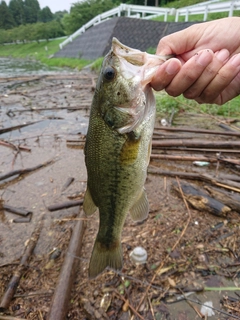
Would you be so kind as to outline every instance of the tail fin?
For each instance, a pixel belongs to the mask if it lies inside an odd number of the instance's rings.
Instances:
[[[100,242],[101,241],[96,240],[90,261],[89,268],[89,278],[94,278],[99,274],[107,267],[108,267],[112,268],[116,270],[120,270],[122,267],[123,262],[122,259],[122,252],[121,243],[120,241],[116,241],[113,245],[108,248]]]

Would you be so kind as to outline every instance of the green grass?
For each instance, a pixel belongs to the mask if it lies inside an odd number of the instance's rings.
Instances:
[[[189,100],[185,98],[182,95],[176,98],[169,96],[166,92],[162,91],[160,92],[155,92],[157,112],[159,116],[164,115],[170,115],[174,108],[175,112],[182,112],[201,113],[210,114],[216,116],[220,116],[236,118],[240,119],[240,96],[237,97],[226,103],[221,106],[214,104],[199,104],[193,100]]]
[[[97,59],[92,63],[91,68],[92,70],[98,73],[100,72],[101,66],[104,58],[102,57]]]
[[[58,40],[44,41],[39,43],[35,42],[20,44],[0,45],[0,57],[26,58],[38,60],[45,64],[49,66],[65,67],[76,68],[80,69],[89,64],[92,61],[82,59],[72,58],[56,58],[50,57],[59,50],[59,45],[64,39],[56,39]]]

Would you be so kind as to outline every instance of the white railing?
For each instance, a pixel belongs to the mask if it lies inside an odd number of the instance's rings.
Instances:
[[[240,0],[236,0],[223,2],[217,2],[220,0],[211,0],[205,2],[190,6],[178,9],[172,8],[166,8],[149,6],[145,6],[122,4],[117,7],[96,16],[70,36],[64,41],[59,45],[61,50],[67,43],[74,41],[72,40],[83,33],[89,28],[95,25],[115,16],[138,17],[136,18],[151,19],[160,16],[164,16],[164,21],[167,21],[169,15],[175,15],[175,22],[178,22],[180,16],[185,16],[185,21],[188,21],[190,15],[203,14],[203,20],[206,21],[208,13],[219,12],[228,12],[228,16],[232,16],[234,10],[240,10]]]
[[[70,42],[79,35],[83,33],[89,28],[107,19],[111,18],[115,16],[119,16],[123,15],[129,17],[147,18],[148,16],[146,15],[164,16],[164,21],[167,21],[167,17],[170,13],[172,9],[170,8],[164,8],[148,6],[129,5],[125,4],[121,4],[121,5],[115,8],[98,15],[92,19],[75,32],[59,45],[62,50],[63,46]]]
[[[236,10],[240,10],[240,1],[238,0],[236,1],[232,1],[213,3],[207,3],[205,2],[204,4],[200,3],[198,5],[181,8],[177,10],[176,11],[175,22],[177,22],[180,16],[185,16],[185,21],[188,21],[189,15],[196,15],[203,14],[203,21],[206,21],[209,13],[213,13],[226,12],[228,13],[228,16],[233,16],[233,11]]]

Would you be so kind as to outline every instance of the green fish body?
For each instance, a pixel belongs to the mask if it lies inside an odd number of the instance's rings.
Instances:
[[[157,67],[166,59],[158,56],[150,55],[123,45],[117,39],[113,38],[112,47],[103,62],[92,104],[85,147],[85,159],[88,175],[87,188],[84,200],[83,208],[86,214],[91,215],[99,208],[100,220],[99,228],[89,265],[89,278],[95,277],[108,266],[117,270],[122,269],[121,233],[128,211],[135,222],[147,219],[149,208],[147,197],[144,187],[151,150],[151,142],[155,119],[155,99],[149,84]]]

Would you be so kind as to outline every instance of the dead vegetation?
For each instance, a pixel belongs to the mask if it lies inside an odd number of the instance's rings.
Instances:
[[[128,217],[123,231],[122,240],[124,255],[124,269],[120,272],[108,270],[91,282],[87,276],[88,264],[98,226],[97,216],[85,217],[80,211],[86,183],[86,174],[82,150],[95,76],[86,72],[71,75],[11,78],[0,80],[0,94],[2,126],[0,130],[1,165],[0,180],[1,201],[0,250],[0,320],[36,319],[40,320],[83,319],[113,319],[126,320],[131,319],[176,320],[208,319],[240,319],[240,209],[239,138],[240,134],[239,119],[223,119],[185,113],[175,117],[172,127],[162,127],[157,119],[153,140],[153,147],[146,185],[151,210],[145,223],[136,224]],[[137,245],[146,249],[148,256],[147,262],[142,265],[135,265],[128,256]],[[16,224],[14,209],[32,216],[29,221],[24,220]],[[212,317],[204,315],[203,304],[209,301],[213,302],[208,311],[214,313]],[[224,122],[224,129],[218,124]]]

